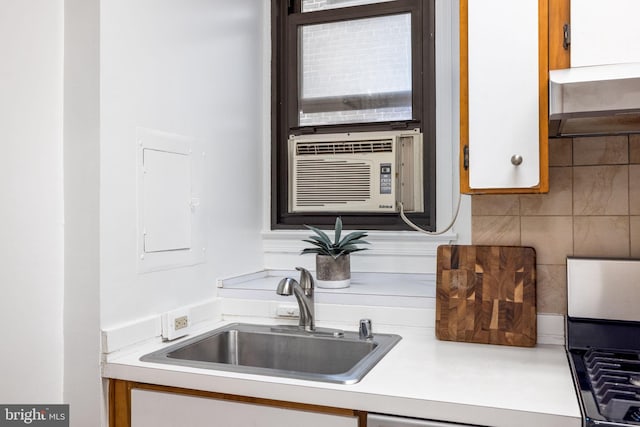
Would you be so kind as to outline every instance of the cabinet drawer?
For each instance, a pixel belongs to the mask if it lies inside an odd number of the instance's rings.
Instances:
[[[368,414],[367,421],[367,427],[473,427],[468,425],[442,422],[399,417],[374,414]]]

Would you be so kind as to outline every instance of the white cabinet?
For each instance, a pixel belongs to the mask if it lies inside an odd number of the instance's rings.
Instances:
[[[313,427],[358,427],[358,417],[306,411],[294,409],[233,401],[138,389],[132,389],[131,394],[131,427],[245,427],[249,426],[270,427],[298,426]]]
[[[640,15],[640,0],[608,0],[604,2],[600,0],[571,0],[570,12],[571,16],[571,67],[640,62],[640,26],[637,19]]]
[[[546,153],[547,141],[547,51],[548,9],[546,0],[461,0],[461,150],[464,157],[461,172],[462,192],[543,192],[548,190]]]
[[[457,424],[426,420],[383,415],[373,414],[368,414],[367,421],[367,427],[473,427],[468,425]]]

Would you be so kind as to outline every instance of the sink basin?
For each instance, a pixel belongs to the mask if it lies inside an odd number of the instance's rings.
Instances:
[[[343,336],[333,336],[329,333],[321,332],[317,335],[303,331],[294,326],[275,326],[234,323],[140,357],[142,361],[237,372],[348,384],[352,384],[361,380],[401,338],[398,334],[375,334],[371,340],[360,339],[357,332],[344,332]]]

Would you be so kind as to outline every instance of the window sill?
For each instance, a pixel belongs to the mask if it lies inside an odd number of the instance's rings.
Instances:
[[[436,279],[435,274],[426,273],[420,274],[388,273],[357,273],[352,273],[351,287],[340,289],[328,289],[316,287],[314,293],[316,302],[322,304],[358,305],[363,306],[381,306],[411,308],[435,308],[435,287]],[[285,300],[275,292],[278,282],[285,277],[298,278],[299,272],[292,270],[263,270],[259,272],[218,280],[218,297],[225,298],[255,300]],[[285,297],[295,305],[294,296]]]
[[[404,256],[435,256],[438,245],[451,244],[457,241],[458,237],[457,233],[451,232],[436,236],[432,236],[413,231],[368,231],[367,241],[371,243],[367,251],[358,253],[358,256],[377,256],[381,255]],[[301,240],[307,238],[312,233],[307,230],[276,230],[262,233],[264,253],[276,252],[281,253],[299,253],[307,244]]]

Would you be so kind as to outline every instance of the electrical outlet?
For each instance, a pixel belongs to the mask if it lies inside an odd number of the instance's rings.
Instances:
[[[289,305],[278,305],[277,309],[276,310],[276,316],[282,318],[296,318],[300,316],[299,306]]]
[[[162,330],[162,338],[165,340],[172,340],[187,335],[190,331],[191,322],[190,319],[190,313],[188,308],[180,308],[166,313],[161,316]]]
[[[188,327],[188,315],[183,315],[185,316],[181,316],[174,319],[174,330],[177,331]]]

